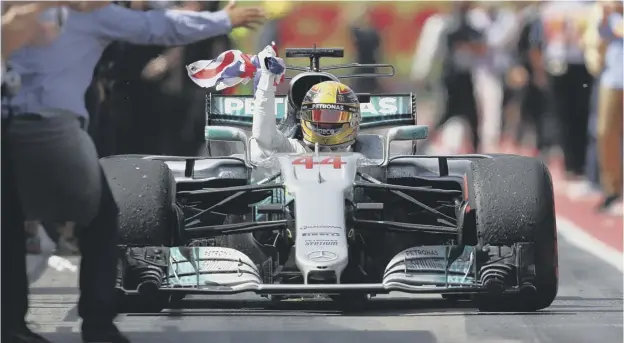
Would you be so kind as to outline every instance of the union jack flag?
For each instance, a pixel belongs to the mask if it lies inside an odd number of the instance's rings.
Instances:
[[[220,90],[238,85],[240,83],[247,84],[255,75],[257,70],[260,69],[260,63],[257,55],[247,55],[238,50],[228,50],[219,55],[215,60],[203,60],[195,62],[187,66],[188,75],[199,86],[205,88],[216,87],[216,90]],[[282,82],[284,78],[285,65],[281,58],[269,57],[268,68],[272,73],[279,76],[276,81],[276,85]]]

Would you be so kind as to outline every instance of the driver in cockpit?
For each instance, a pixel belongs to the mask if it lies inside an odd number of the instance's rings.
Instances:
[[[258,54],[261,69],[257,71],[257,85],[255,93],[252,133],[251,156],[254,161],[265,159],[276,153],[303,153],[313,151],[317,142],[321,151],[348,151],[356,139],[361,121],[360,104],[356,94],[347,86],[337,81],[327,81],[316,84],[307,93],[303,99],[299,114],[303,139],[301,141],[293,138],[289,138],[277,128],[275,110],[275,94],[276,90],[275,81],[278,75],[270,70],[269,57],[276,58],[276,53],[270,46]]]

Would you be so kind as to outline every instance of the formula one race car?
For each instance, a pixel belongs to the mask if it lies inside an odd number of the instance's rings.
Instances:
[[[393,155],[390,146],[393,141],[413,142],[427,137],[427,126],[416,125],[412,95],[361,95],[361,99],[365,125],[390,127],[386,135],[361,134],[352,151],[340,153],[276,154],[265,161],[252,161],[249,156],[249,140],[243,128],[250,126],[251,113],[245,98],[208,96],[206,137],[208,142],[223,141],[243,148],[228,156],[198,157],[140,156],[115,156],[101,160],[120,208],[121,237],[118,284],[123,304],[142,307],[134,310],[158,311],[188,294],[229,294],[253,292],[277,301],[294,296],[324,295],[347,307],[365,303],[369,297],[394,291],[413,293],[438,293],[448,298],[470,297],[481,311],[536,311],[550,306],[558,290],[556,227],[552,183],[548,169],[537,159],[511,155],[459,155],[455,156]],[[315,83],[337,77],[319,70],[319,57],[342,55],[342,49],[289,49],[286,57],[310,57],[311,67],[292,79],[288,98],[283,102],[282,123],[294,115],[304,93]]]

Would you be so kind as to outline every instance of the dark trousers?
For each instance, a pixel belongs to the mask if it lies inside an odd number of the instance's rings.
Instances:
[[[2,341],[8,341],[8,335],[11,330],[15,330],[26,324],[24,319],[28,306],[28,284],[26,264],[26,239],[23,215],[17,199],[17,192],[13,170],[11,163],[8,141],[5,131],[7,124],[3,119],[2,124],[1,149],[1,207],[1,236],[0,240],[1,248],[1,263],[0,270],[2,279],[6,281],[1,288],[2,298]]]
[[[10,306],[3,306],[2,320],[5,328],[15,328],[23,325],[28,306],[28,285],[25,260],[24,220],[37,220],[53,222],[76,221],[82,257],[81,261],[79,285],[81,294],[78,306],[79,315],[83,318],[83,327],[92,330],[105,329],[110,326],[117,313],[115,303],[115,284],[117,260],[118,209],[107,181],[103,174],[93,142],[76,117],[68,116],[45,119],[37,115],[15,116],[9,123],[3,121],[2,152],[2,279],[12,281],[3,283],[2,292],[3,300],[11,299]]]
[[[541,151],[545,148],[544,129],[544,117],[545,113],[544,102],[544,93],[538,86],[531,82],[529,82],[520,92],[520,122],[516,134],[516,142],[521,143],[523,138],[527,131],[531,128],[535,129],[536,141],[536,148]]]
[[[560,129],[561,146],[564,156],[564,161],[566,173],[579,176],[584,174],[586,158],[586,149],[588,142],[588,122],[590,110],[590,99],[592,91],[592,78],[584,65],[573,64],[568,66],[567,70],[564,74],[556,76],[552,75],[550,77],[549,84],[552,97],[553,110],[558,120]]]
[[[597,142],[598,97],[599,89],[599,79],[594,79],[593,81],[594,85],[592,91],[590,102],[590,113],[588,123],[588,142],[586,156],[586,160],[585,173],[588,180],[590,182],[598,189],[600,188],[599,161],[598,159]]]
[[[476,101],[474,94],[474,88],[471,74],[467,73],[458,73],[446,76],[444,81],[447,91],[447,98],[445,102],[445,107],[442,115],[433,127],[432,131],[437,132],[449,120],[455,116],[460,116],[464,117],[470,126],[473,150],[478,153],[480,142],[478,126],[479,125]]]

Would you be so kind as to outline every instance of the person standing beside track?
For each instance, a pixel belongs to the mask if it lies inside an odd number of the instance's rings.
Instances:
[[[570,186],[575,186],[584,179],[584,173],[586,158],[586,147],[588,143],[588,131],[592,77],[585,64],[582,46],[583,23],[590,12],[592,3],[587,1],[545,1],[540,6],[540,20],[531,33],[531,62],[535,68],[535,78],[544,87],[548,86],[548,92],[553,110],[561,129],[560,133],[561,147],[563,152],[566,178]]]
[[[238,7],[232,2],[223,10],[215,13],[170,10],[136,11],[113,4],[85,13],[68,8],[55,8],[59,12],[59,35],[54,41],[44,45],[24,47],[11,55],[9,61],[22,79],[22,87],[10,96],[9,110],[2,118],[2,214],[2,278],[13,280],[4,284],[2,290],[4,299],[12,299],[11,310],[2,314],[4,330],[11,329],[9,342],[48,342],[45,339],[31,332],[24,321],[28,303],[23,225],[24,219],[60,222],[72,221],[78,223],[82,259],[79,285],[81,293],[77,311],[82,318],[82,337],[84,342],[130,342],[118,330],[113,322],[116,315],[115,297],[117,220],[118,209],[107,181],[102,172],[94,145],[86,130],[88,119],[84,95],[93,75],[93,70],[104,49],[116,39],[138,44],[181,45],[229,32],[233,27],[246,26],[263,21],[263,11],[254,7]]]
[[[617,213],[621,215],[622,207],[622,190],[623,184],[622,171],[622,153],[624,84],[624,6],[621,1],[606,1],[602,4],[603,14],[599,29],[600,36],[605,41],[606,45],[604,64],[604,69],[599,83],[597,130],[597,145],[599,156],[600,176],[604,193],[604,198],[597,210]]]
[[[481,152],[494,152],[501,142],[501,131],[503,124],[503,115],[505,104],[505,95],[504,79],[507,72],[512,67],[514,44],[517,40],[519,22],[517,14],[512,10],[502,5],[483,0],[478,6],[469,12],[468,17],[472,27],[473,27],[483,34],[483,41],[487,48],[486,53],[478,57],[473,73],[473,82],[475,86],[475,94],[480,112],[480,124]]]
[[[526,75],[526,82],[522,87],[519,95],[520,99],[520,123],[515,134],[515,141],[517,145],[522,145],[528,126],[532,126],[535,131],[536,139],[536,145],[540,158],[547,158],[549,150],[555,143],[552,137],[556,134],[554,125],[550,125],[553,121],[552,116],[547,110],[546,101],[546,94],[547,90],[544,84],[539,82],[536,76],[539,72],[531,62],[531,42],[533,27],[540,24],[539,9],[537,4],[531,2],[523,3],[525,7],[520,11],[520,30],[516,48],[518,69]]]
[[[464,117],[470,126],[473,151],[478,153],[480,148],[479,121],[473,81],[473,73],[478,61],[488,51],[483,34],[474,27],[469,20],[468,14],[473,5],[471,1],[462,1],[455,5],[454,11],[448,19],[448,23],[442,35],[446,53],[443,64],[442,79],[447,92],[447,96],[441,116],[432,127],[430,137],[440,130],[451,118],[459,116]],[[427,140],[419,149],[425,149],[431,141]]]

